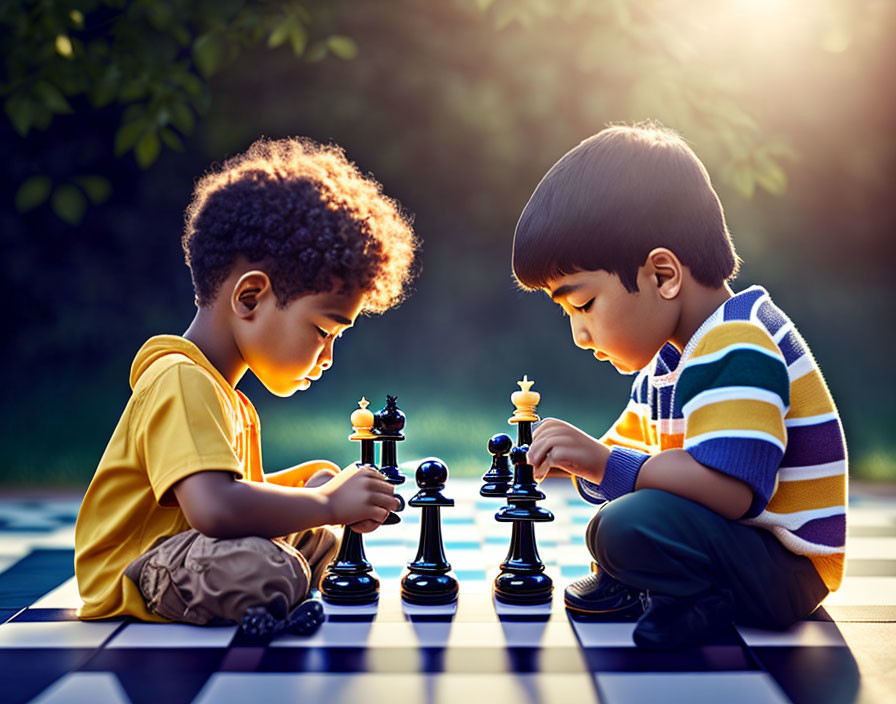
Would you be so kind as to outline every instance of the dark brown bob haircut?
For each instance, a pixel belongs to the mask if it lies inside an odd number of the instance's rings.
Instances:
[[[631,126],[612,126],[585,140],[562,157],[544,176],[525,206],[515,230],[512,259],[513,272],[519,285],[526,290],[542,290],[553,279],[580,271],[604,270],[617,275],[629,292],[637,291],[637,273],[652,249],[663,246],[674,252],[699,283],[716,288],[735,276],[740,264],[726,225],[723,209],[707,172],[695,153],[677,133],[651,122]]]

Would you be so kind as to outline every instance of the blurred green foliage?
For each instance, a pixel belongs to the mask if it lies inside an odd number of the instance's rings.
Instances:
[[[206,81],[237,60],[243,51],[264,42],[272,49],[288,43],[295,56],[318,62],[328,54],[351,60],[358,51],[353,39],[340,35],[318,37],[308,46],[315,27],[312,12],[306,4],[288,0],[249,2],[238,0],[93,0],[75,3],[70,0],[33,0],[17,3],[4,3],[0,12],[0,47],[5,60],[0,94],[8,120],[23,139],[33,130],[49,130],[56,115],[86,114],[114,103],[121,109],[114,140],[115,156],[131,153],[142,170],[150,167],[157,159],[163,146],[182,152],[183,138],[193,132],[197,118],[207,112],[212,98]],[[32,175],[19,186],[14,204],[23,213],[48,201],[55,214],[69,224],[81,223],[89,201],[100,205],[110,196],[111,184],[105,176],[75,176],[55,186],[45,175]],[[81,98],[76,110],[71,103]]]
[[[192,291],[178,241],[193,180],[211,163],[243,149],[258,136],[302,135],[338,143],[411,211],[424,244],[422,276],[410,301],[379,319],[361,320],[337,347],[335,368],[307,392],[287,400],[272,398],[250,377],[241,384],[261,411],[266,466],[277,468],[319,455],[344,464],[356,458],[347,418],[362,394],[376,402],[396,393],[410,421],[399,459],[438,454],[458,473],[479,473],[489,465],[484,442],[506,426],[515,381],[527,372],[543,395],[540,413],[564,418],[600,435],[624,405],[629,381],[572,346],[566,323],[545,298],[516,291],[509,272],[510,241],[516,219],[539,178],[562,153],[609,123],[656,119],[681,132],[705,162],[716,184],[744,267],[735,289],[761,282],[796,322],[818,358],[844,419],[854,475],[896,480],[895,400],[879,390],[896,337],[889,308],[895,289],[887,266],[894,252],[891,192],[896,183],[896,92],[890,80],[896,12],[890,2],[697,0],[391,0],[387,2],[81,2],[79,23],[70,15],[76,4],[49,0],[3,5],[0,15],[5,71],[0,87],[10,121],[0,127],[0,141],[11,155],[3,180],[6,203],[0,213],[3,277],[17,304],[7,310],[13,337],[4,350],[4,448],[0,481],[86,483],[128,396],[126,381],[131,357],[149,334],[184,331],[192,314]],[[14,115],[27,98],[30,123]]]

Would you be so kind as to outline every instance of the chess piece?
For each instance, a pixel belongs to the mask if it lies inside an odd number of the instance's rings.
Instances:
[[[507,423],[518,425],[518,437],[516,445],[519,447],[532,444],[532,423],[539,421],[540,419],[536,412],[536,407],[540,400],[540,394],[530,390],[535,381],[529,380],[526,374],[523,379],[517,382],[521,390],[514,392],[511,396],[511,400],[515,407],[515,411]]]
[[[419,465],[416,472],[416,481],[419,491],[407,504],[422,508],[421,531],[418,550],[415,560],[407,565],[409,571],[402,579],[401,597],[411,604],[429,605],[448,604],[457,600],[458,584],[456,579],[451,573],[451,565],[446,561],[441,531],[440,508],[454,506],[454,500],[447,498],[442,494],[448,475],[448,470],[444,463],[435,458],[429,458]]]
[[[550,601],[553,587],[551,578],[544,573],[545,566],[538,554],[534,530],[534,523],[553,521],[553,513],[535,504],[546,497],[539,489],[534,479],[533,466],[527,462],[528,445],[513,448],[510,456],[514,466],[514,477],[513,484],[506,494],[507,504],[499,510],[495,517],[498,522],[513,522],[511,542],[506,558],[500,567],[501,571],[494,581],[494,597],[502,602],[521,605],[546,603]]]
[[[480,495],[490,497],[499,496],[503,498],[509,488],[513,475],[509,467],[508,455],[513,445],[511,438],[505,434],[501,433],[493,436],[489,439],[487,447],[489,452],[493,457],[491,466],[482,478],[483,484],[480,488]]]
[[[341,545],[336,557],[328,566],[320,586],[321,595],[325,601],[336,604],[347,604],[356,605],[372,603],[378,599],[379,580],[365,554],[362,535],[345,525]],[[371,432],[375,422],[373,413],[367,409],[369,403],[363,396],[358,407],[350,416],[354,432],[349,438],[361,442],[361,463],[375,467],[373,460],[375,435]]]
[[[381,442],[381,453],[379,470],[392,485],[401,485],[406,481],[406,477],[401,473],[397,465],[396,443],[405,439],[402,431],[406,422],[405,414],[397,407],[397,397],[387,395],[386,406],[375,414],[374,432],[377,440]],[[395,495],[401,502],[401,506],[396,510],[401,511],[404,507],[404,501],[400,494]]]
[[[375,462],[375,452],[374,443],[379,439],[374,430],[376,423],[376,416],[368,408],[369,402],[363,396],[358,407],[352,414],[351,419],[352,426],[355,432],[349,436],[349,440],[360,441],[360,464],[371,467],[380,471]],[[399,523],[401,519],[396,513],[390,511],[384,522],[385,525]],[[402,510],[404,506],[403,498],[399,496],[401,503],[398,510]]]

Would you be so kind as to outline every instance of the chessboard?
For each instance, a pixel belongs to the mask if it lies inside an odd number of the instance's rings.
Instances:
[[[163,702],[167,704],[290,701],[334,703],[497,701],[532,704],[555,702],[723,702],[727,704],[767,702],[824,703],[892,701],[896,607],[896,499],[853,498],[850,505],[847,579],[811,618],[782,633],[738,627],[714,644],[673,653],[641,652],[632,642],[633,623],[591,623],[572,620],[563,607],[563,587],[591,570],[582,534],[595,508],[580,499],[567,479],[549,479],[541,485],[556,520],[536,525],[537,546],[555,586],[551,605],[527,607],[496,605],[491,595],[492,581],[507,550],[511,527],[493,520],[501,501],[479,497],[477,479],[449,479],[444,493],[457,501],[455,507],[441,509],[445,551],[461,587],[456,608],[411,606],[400,601],[400,578],[407,562],[414,559],[419,538],[420,511],[407,506],[400,521],[365,536],[366,552],[381,581],[380,599],[374,607],[327,606],[328,620],[312,637],[280,636],[265,647],[240,646],[233,627],[200,627],[119,620],[80,623],[74,613],[80,601],[73,573],[73,534],[79,501],[0,498],[0,662],[2,702]]]

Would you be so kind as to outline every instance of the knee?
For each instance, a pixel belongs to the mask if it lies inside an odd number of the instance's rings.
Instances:
[[[203,579],[212,590],[242,592],[248,595],[263,595],[269,598],[281,594],[289,604],[295,602],[307,591],[310,578],[309,566],[303,556],[296,551],[282,548],[269,539],[258,537],[248,537],[219,542],[219,548],[213,552],[202,556],[194,568],[203,575]]]
[[[645,517],[655,512],[653,497],[649,496],[647,491],[638,491],[623,496],[607,504],[596,514],[588,528],[589,546],[594,557],[600,566],[612,573],[626,569],[634,559],[645,553],[644,546],[649,539],[650,530],[646,530]]]
[[[327,555],[326,562],[337,552],[341,542],[341,533],[331,526],[322,526],[317,528],[321,533],[320,539],[321,551]]]

